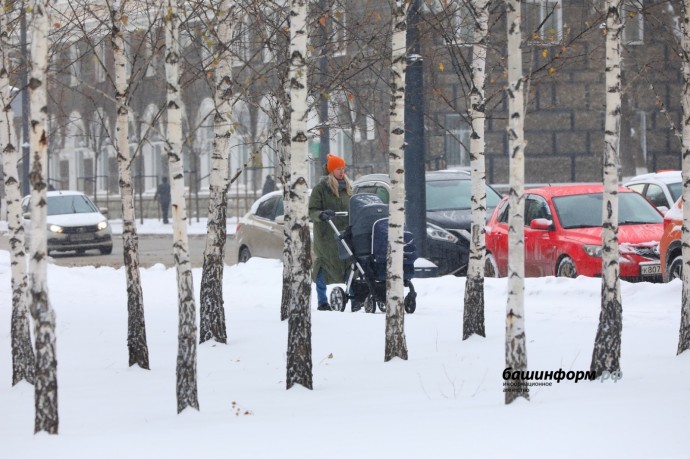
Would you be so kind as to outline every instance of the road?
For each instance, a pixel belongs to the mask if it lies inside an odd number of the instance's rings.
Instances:
[[[90,250],[78,257],[74,252],[52,253],[51,256],[57,265],[70,267],[85,266],[99,267],[104,266],[118,268],[123,266],[123,258],[122,235],[113,235],[113,252],[109,255],[101,255],[98,250]],[[140,266],[145,269],[157,263],[161,263],[168,268],[174,267],[174,261],[172,253],[172,234],[144,234],[139,236],[139,254]],[[189,248],[193,268],[203,267],[203,255],[205,247],[205,235],[190,234],[189,239]],[[234,237],[229,237],[226,244],[226,264],[231,265],[237,263],[237,250]],[[0,234],[0,250],[9,250],[9,239],[8,234]]]

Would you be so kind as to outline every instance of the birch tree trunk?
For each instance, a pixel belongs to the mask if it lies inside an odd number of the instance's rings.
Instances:
[[[0,102],[2,109],[0,120],[0,135],[2,150],[5,192],[8,226],[10,234],[9,244],[10,248],[12,303],[11,327],[12,371],[12,386],[24,380],[33,385],[34,379],[35,357],[31,341],[29,314],[29,301],[25,246],[25,235],[21,215],[21,192],[18,174],[18,152],[16,148],[17,142],[14,124],[14,113],[11,106],[13,96],[9,79],[9,56],[10,30],[7,19],[14,14],[13,2],[6,0],[0,19]]]
[[[607,14],[606,21],[606,67],[605,71],[606,101],[604,169],[604,187],[602,213],[602,276],[601,309],[598,329],[596,334],[590,370],[601,374],[604,370],[615,371],[620,369],[622,318],[622,308],[619,273],[618,220],[618,148],[620,132],[621,88],[620,46],[622,30],[620,14],[621,1],[606,1]]]
[[[405,76],[407,52],[406,45],[406,21],[410,0],[403,0],[391,5],[392,11],[391,23],[392,27],[392,63],[389,86],[391,93],[389,136],[389,171],[391,186],[389,205],[386,299],[385,353],[384,362],[397,357],[407,361],[408,355],[404,327],[404,285],[403,270],[405,203],[404,172],[404,122]]]
[[[306,65],[307,45],[307,0],[291,0],[290,23],[290,62],[289,79],[291,144],[290,149],[291,159],[290,163],[289,202],[284,227],[289,228],[292,259],[292,275],[289,298],[288,321],[287,377],[286,382],[287,390],[297,383],[309,389],[313,388],[311,336],[311,243],[308,212],[308,183],[307,104],[307,69]]]
[[[509,104],[509,119],[508,130],[510,161],[509,222],[508,287],[505,354],[506,366],[520,372],[527,370],[527,357],[524,310],[524,151],[526,144],[524,137],[524,89],[525,81],[523,76],[521,44],[521,0],[506,0],[507,17],[508,86],[507,93]],[[529,398],[528,386],[522,381],[512,381],[518,385],[505,392],[505,403],[509,404],[519,397]]]
[[[216,58],[218,63],[215,72],[215,82],[214,139],[211,166],[207,234],[202,275],[200,298],[200,344],[212,338],[221,343],[227,343],[227,337],[224,308],[223,289],[224,257],[226,240],[227,194],[229,184],[228,169],[228,161],[230,141],[233,131],[231,116],[233,94],[232,69],[232,59],[228,46],[232,38],[232,26],[234,19],[230,17],[232,1],[224,0],[216,14],[217,28]]]
[[[47,118],[47,91],[46,78],[48,62],[49,33],[50,21],[49,14],[50,0],[35,0],[31,2],[30,33],[31,46],[30,101],[30,140],[31,161],[29,178],[31,187],[30,292],[31,296],[30,305],[35,327],[35,348],[36,356],[35,379],[35,432],[45,431],[50,434],[58,434],[58,409],[55,313],[50,304],[47,283],[47,239],[46,228],[47,206],[47,182],[46,177],[48,136],[45,129]]]
[[[690,11],[690,0],[683,0],[681,24],[682,36],[681,42],[682,48],[682,67],[683,79],[682,106],[683,110],[682,143],[682,178],[683,182],[682,203],[683,214],[682,237],[682,257],[683,261],[682,278],[682,298],[681,319],[677,355],[690,348],[690,19],[688,15]]]
[[[165,65],[167,88],[167,111],[166,146],[171,184],[171,202],[173,222],[173,253],[176,265],[179,317],[177,366],[177,409],[179,413],[189,406],[198,409],[196,364],[196,316],[191,262],[188,250],[188,237],[186,225],[187,217],[184,196],[184,174],[182,160],[182,124],[181,101],[179,82],[179,21],[177,0],[166,0],[164,5],[165,39],[166,50]]]
[[[470,157],[472,194],[471,203],[471,240],[464,301],[463,332],[463,341],[474,334],[485,337],[484,262],[486,254],[485,239],[486,209],[485,151],[485,90],[487,43],[489,11],[489,0],[473,0],[471,6],[475,20],[473,53],[471,66],[472,80],[469,115],[472,131],[470,138]]]
[[[136,364],[145,369],[149,369],[149,360],[144,313],[143,294],[139,265],[138,241],[131,170],[132,170],[132,160],[129,150],[129,87],[125,58],[123,12],[127,2],[123,2],[120,7],[115,3],[111,4],[116,8],[111,10],[112,29],[111,34],[111,44],[113,51],[115,79],[115,97],[117,108],[115,143],[117,155],[123,226],[122,234],[123,246],[123,258],[125,270],[127,295],[128,325],[127,339],[129,358],[129,366]]]
[[[280,137],[280,142],[278,156],[280,165],[282,172],[280,179],[282,184],[285,222],[283,226],[284,239],[283,254],[283,285],[281,299],[281,321],[287,320],[289,316],[289,309],[291,300],[292,284],[292,275],[294,262],[293,251],[292,234],[291,227],[287,222],[293,221],[294,216],[290,206],[290,199],[289,186],[291,174],[290,167],[290,116],[291,111],[290,108],[289,95],[283,91],[282,112],[280,116],[281,123],[279,127]]]

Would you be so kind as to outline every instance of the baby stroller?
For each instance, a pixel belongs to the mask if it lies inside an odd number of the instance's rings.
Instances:
[[[340,259],[350,260],[350,266],[347,271],[346,290],[336,286],[330,293],[331,310],[344,311],[348,300],[352,301],[351,308],[354,313],[363,307],[367,313],[375,313],[377,306],[381,311],[385,311],[386,303],[386,284],[388,233],[388,206],[376,194],[354,194],[350,199],[349,224],[345,231],[339,232],[331,220],[328,220],[339,242],[338,246]],[[403,258],[403,274],[404,286],[409,290],[404,299],[404,308],[406,313],[414,313],[416,306],[416,294],[411,280],[414,274],[414,262],[416,258],[416,251],[412,235],[409,231],[404,231],[405,242]],[[348,216],[348,212],[337,212],[337,216]]]

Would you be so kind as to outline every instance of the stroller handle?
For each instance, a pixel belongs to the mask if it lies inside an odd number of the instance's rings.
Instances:
[[[338,217],[347,216],[349,215],[349,212],[347,211],[341,211],[339,212],[335,212],[335,216],[340,216]]]

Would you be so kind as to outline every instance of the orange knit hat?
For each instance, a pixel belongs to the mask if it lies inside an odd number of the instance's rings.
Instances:
[[[346,164],[344,160],[340,157],[331,154],[327,154],[327,169],[329,173],[333,172],[334,170],[342,167],[346,167]]]

